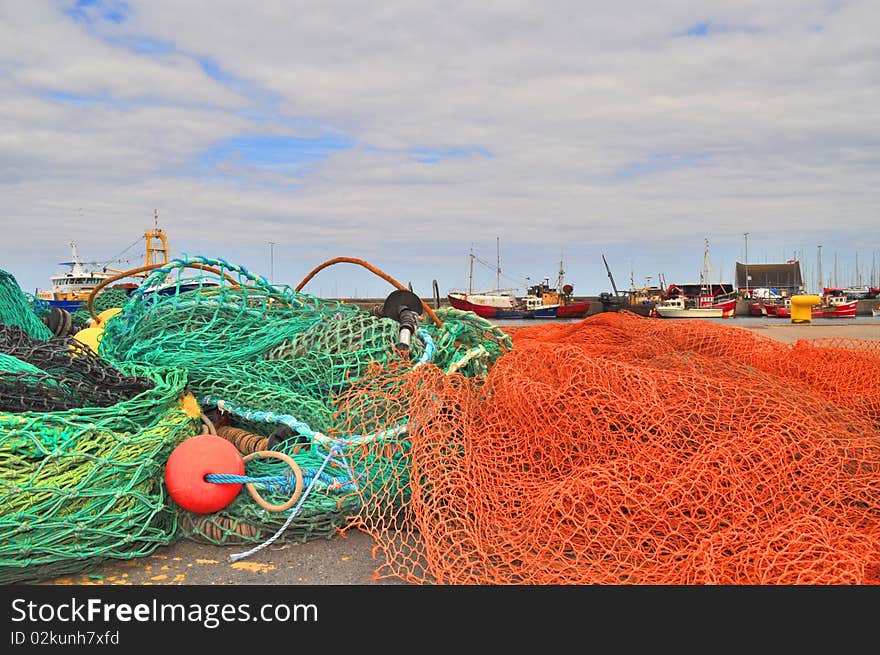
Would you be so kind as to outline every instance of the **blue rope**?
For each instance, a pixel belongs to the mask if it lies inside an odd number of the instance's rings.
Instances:
[[[259,477],[253,477],[244,475],[224,474],[218,474],[213,473],[205,475],[205,481],[218,484],[243,484],[247,483],[267,485],[272,485],[283,481],[287,476],[282,475]]]
[[[215,406],[221,411],[234,414],[248,421],[267,423],[278,423],[286,425],[300,434],[309,438],[314,443],[344,445],[356,445],[387,438],[395,437],[408,430],[405,425],[400,425],[368,435],[352,435],[348,437],[331,437],[314,430],[310,426],[291,415],[238,407],[224,400],[211,396],[204,396],[199,399],[200,405]]]
[[[233,554],[229,557],[230,561],[234,562],[249,556],[261,550],[269,545],[279,538],[288,527],[300,509],[304,501],[314,487],[319,477],[334,455],[338,454],[335,447],[330,449],[325,459],[322,463],[312,481],[306,488],[283,525],[271,537],[261,544],[243,553]]]
[[[425,343],[425,348],[419,360],[415,363],[414,367],[418,367],[432,360],[434,354],[436,349],[435,343],[429,333],[423,328],[419,328],[417,333]]]
[[[249,483],[258,485],[270,492],[277,493],[291,493],[295,490],[296,484],[295,478],[290,475],[283,475],[256,477],[244,475],[222,474],[211,473],[204,476],[207,482],[218,484],[245,484]],[[327,488],[339,491],[347,491],[356,487],[354,480],[337,478],[327,473],[317,475],[313,469],[302,469],[303,484],[308,485],[317,476],[317,481]]]

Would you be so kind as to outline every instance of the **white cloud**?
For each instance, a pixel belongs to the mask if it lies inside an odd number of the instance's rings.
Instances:
[[[606,250],[635,257],[636,280],[663,269],[668,280],[696,278],[705,237],[729,271],[743,255],[743,232],[751,232],[751,257],[800,249],[811,257],[818,242],[850,259],[859,248],[862,267],[880,247],[877,186],[880,115],[880,46],[873,28],[880,23],[880,5],[870,1],[797,0],[693,3],[525,2],[503,4],[416,2],[355,6],[347,2],[175,2],[127,2],[131,9],[122,23],[76,24],[56,4],[22,3],[0,9],[0,182],[6,207],[0,224],[16,236],[0,248],[0,267],[42,285],[66,247],[66,226],[84,207],[80,241],[109,254],[136,238],[157,208],[173,242],[202,247],[266,270],[265,243],[275,239],[279,251],[370,253],[390,264],[420,268],[422,289],[437,277],[442,288],[461,285],[462,259],[472,241],[491,254],[500,235],[510,271],[546,260],[546,272],[522,270],[534,279],[553,272],[560,248],[568,251],[567,274],[582,294],[609,288],[600,254]],[[355,145],[309,166],[301,178],[279,175],[276,167],[201,160],[213,145],[240,135],[319,135],[323,130],[346,135]],[[428,165],[415,161],[409,152],[416,150],[480,149]],[[128,38],[170,45],[167,52],[140,55],[117,45]],[[687,29],[705,23],[706,36],[685,36]],[[318,263],[289,263],[288,275]],[[415,259],[434,263],[431,272],[413,263]]]

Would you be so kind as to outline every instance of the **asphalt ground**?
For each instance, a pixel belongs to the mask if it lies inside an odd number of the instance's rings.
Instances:
[[[184,541],[160,548],[150,555],[133,560],[110,561],[90,572],[42,581],[47,585],[407,585],[398,578],[376,578],[375,574],[382,563],[373,556],[374,540],[365,533],[352,529],[340,534],[304,543],[275,543],[244,559],[232,562],[229,556],[249,550],[250,546],[216,546]],[[742,328],[785,342],[791,342],[803,338],[821,338],[880,339],[880,321],[849,322],[838,319],[827,319],[801,324],[764,322],[743,324]]]
[[[406,584],[398,578],[373,579],[381,562],[373,558],[374,539],[357,529],[349,529],[343,533],[302,543],[298,542],[284,543],[277,541],[247,557],[233,562],[229,557],[249,551],[254,545],[217,546],[185,540],[158,549],[145,557],[129,560],[108,561],[94,571],[58,577],[41,583],[55,585],[263,585],[270,584],[293,585],[373,585]]]

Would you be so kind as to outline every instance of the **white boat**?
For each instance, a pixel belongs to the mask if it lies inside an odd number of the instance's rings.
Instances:
[[[662,318],[728,318],[734,316],[736,307],[736,297],[717,297],[713,295],[709,271],[708,238],[705,242],[704,257],[704,268],[701,284],[701,292],[696,299],[686,297],[681,289],[672,284],[667,290],[667,298],[653,308],[653,314]],[[670,295],[670,290],[674,288],[679,292],[674,295]]]
[[[58,307],[72,313],[84,307],[93,290],[125,271],[109,267],[109,262],[84,262],[79,259],[76,243],[70,240],[72,261],[60,263],[72,267],[69,271],[58,273],[50,277],[51,288],[37,290],[36,298],[52,307]],[[145,265],[169,262],[169,252],[166,234],[156,225],[153,230],[146,229],[143,237],[146,241],[145,252]],[[129,282],[118,285],[128,292],[138,286],[135,282]],[[146,274],[140,273],[132,276],[142,278]]]
[[[656,315],[662,318],[725,318],[725,310],[722,306],[712,307],[688,307],[684,297],[680,295],[675,297],[667,299],[654,307],[654,311]]]
[[[876,307],[872,308],[872,316],[876,317],[880,317],[880,307]]]
[[[50,277],[51,288],[37,291],[36,296],[39,300],[47,302],[50,307],[59,307],[68,311],[76,311],[88,297],[92,290],[107,279],[111,278],[113,274],[104,270],[87,269],[79,259],[75,242],[71,241],[70,244],[73,261],[61,263],[71,267],[69,271],[56,274]]]

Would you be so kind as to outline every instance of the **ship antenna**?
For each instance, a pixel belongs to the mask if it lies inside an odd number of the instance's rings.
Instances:
[[[557,291],[561,291],[563,286],[564,279],[563,260],[563,252],[561,249],[560,254],[560,260],[559,264],[560,264],[559,272],[557,284]]]

